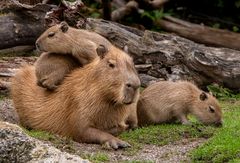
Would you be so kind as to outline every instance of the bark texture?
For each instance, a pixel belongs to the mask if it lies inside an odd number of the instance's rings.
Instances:
[[[143,78],[146,78],[146,74],[150,78],[154,77],[158,79],[173,80],[189,80],[193,81],[200,86],[205,86],[209,84],[214,83],[233,89],[240,90],[240,51],[224,48],[217,48],[209,47],[199,44],[193,42],[175,35],[158,33],[149,31],[142,31],[118,24],[102,20],[92,19],[88,19],[86,27],[104,36],[117,46],[127,51],[132,56],[140,74],[145,74]]]
[[[45,25],[44,27],[45,22],[44,17],[47,11],[49,11],[52,7],[49,5],[42,4],[38,4],[34,6],[22,4],[17,1],[13,0],[10,0],[10,2],[6,4],[5,8],[1,9],[4,13],[4,14],[0,16],[0,49],[4,49],[16,46],[25,45],[33,45],[37,37],[45,30]]]

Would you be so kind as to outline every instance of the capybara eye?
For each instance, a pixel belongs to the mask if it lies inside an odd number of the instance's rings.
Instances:
[[[115,68],[115,65],[113,63],[109,63],[109,67],[114,68]]]
[[[54,32],[50,32],[48,35],[49,38],[54,36],[56,34]]]
[[[209,110],[212,114],[213,112],[214,114],[215,110],[213,106],[209,106]]]
[[[112,68],[115,68],[116,67],[115,63],[117,62],[114,60],[108,60],[108,66]]]

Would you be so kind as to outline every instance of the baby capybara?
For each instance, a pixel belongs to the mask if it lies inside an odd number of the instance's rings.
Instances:
[[[186,81],[170,82],[172,81],[162,81],[153,84],[148,87],[141,93],[137,108],[138,121],[139,125],[160,124],[160,123],[171,122],[178,120],[183,124],[187,124],[191,123],[188,120],[187,115],[190,114],[194,115],[199,121],[205,124],[211,124],[222,125],[222,113],[217,100],[210,94],[204,92],[191,83]]]
[[[97,33],[70,27],[66,22],[60,22],[62,23],[53,26],[48,29],[38,38],[36,42],[36,46],[39,50],[44,52],[40,56],[35,65],[37,80],[37,84],[42,87],[46,88],[49,90],[53,90],[57,88],[67,74],[77,67],[81,67],[91,62],[98,56],[97,52],[100,48],[99,47],[103,46],[104,50],[108,51],[112,45],[109,41]]]

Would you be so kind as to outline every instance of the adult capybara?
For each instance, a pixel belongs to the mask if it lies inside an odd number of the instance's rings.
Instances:
[[[116,135],[123,131],[128,127],[125,122],[130,113],[136,108],[137,102],[139,95],[139,90],[140,82],[132,60],[128,55],[116,47],[112,46],[108,53],[102,53],[104,54],[82,68],[78,68],[70,73],[64,80],[62,84],[53,92],[46,91],[41,87],[36,86],[35,68],[31,65],[20,69],[12,79],[11,94],[15,107],[19,115],[22,125],[35,129],[47,131],[65,136],[71,137],[78,142],[106,144],[115,149],[129,146],[129,144],[113,136],[112,134]]]
[[[172,122],[178,120],[183,124],[187,124],[191,123],[188,120],[187,115],[190,114],[194,115],[199,121],[205,124],[211,124],[222,125],[222,113],[217,100],[210,94],[204,92],[199,89],[193,84],[189,82],[185,81],[172,82],[170,81],[162,81],[153,84],[148,87],[141,93],[137,108],[138,122],[140,126],[151,124],[157,124],[167,122]]]
[[[66,22],[61,22],[61,23],[51,27],[44,32],[36,41],[36,46],[40,51],[47,52],[42,54],[36,63],[36,69],[37,83],[41,86],[51,90],[55,89],[61,82],[64,78],[72,69],[76,67],[76,61],[78,61],[78,67],[83,66],[93,61],[97,56],[97,48],[102,46],[108,51],[112,45],[109,41],[100,35],[96,33],[85,30],[82,30],[70,27],[68,25]],[[61,56],[66,55],[67,57]]]

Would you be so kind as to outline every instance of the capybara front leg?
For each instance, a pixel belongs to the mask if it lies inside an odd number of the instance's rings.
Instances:
[[[126,121],[126,124],[129,126],[128,129],[133,129],[137,128],[138,124],[137,114],[136,111],[132,111],[128,117]]]
[[[183,125],[190,125],[191,123],[188,119],[186,115],[185,114],[181,114],[181,116],[180,114],[178,118]]]
[[[106,131],[107,132],[115,136],[116,136],[127,130],[129,128],[129,124],[128,126],[125,122],[123,122],[114,127]]]
[[[130,146],[131,145],[126,142],[119,139],[108,133],[95,128],[87,128],[84,133],[80,135],[81,142],[90,143],[104,144],[105,145],[114,149],[116,149],[130,147]]]

